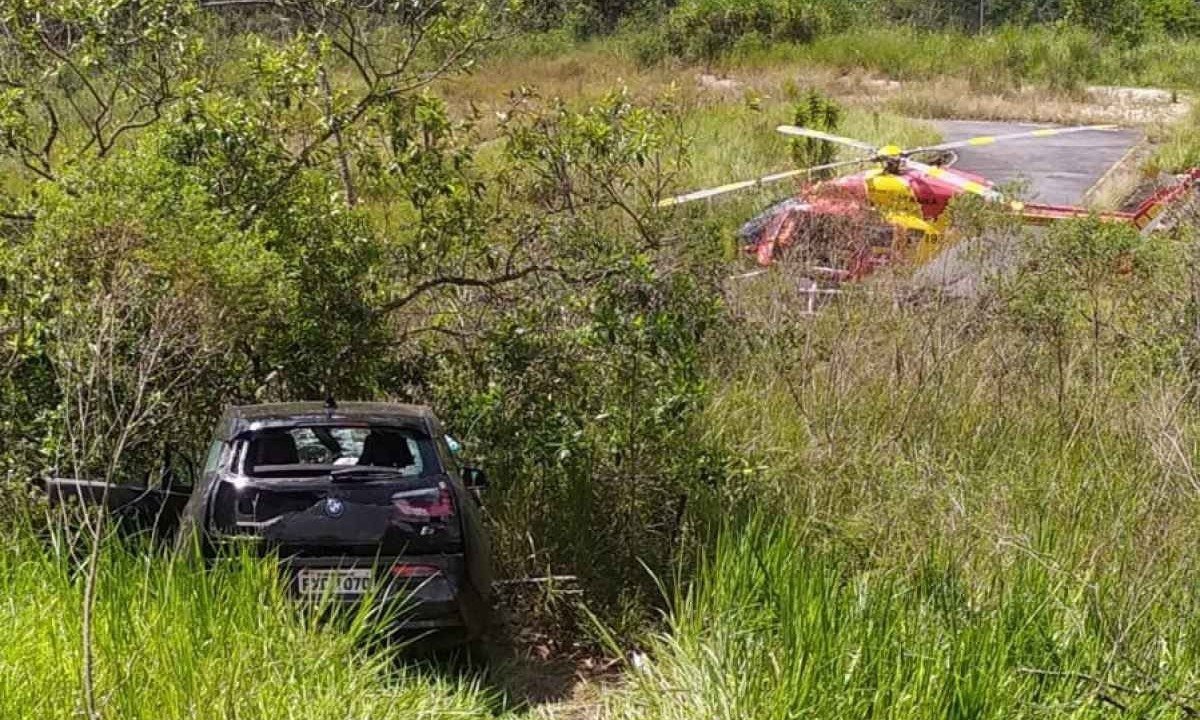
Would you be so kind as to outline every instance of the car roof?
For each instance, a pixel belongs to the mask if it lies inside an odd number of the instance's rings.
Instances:
[[[248,431],[271,427],[287,427],[326,424],[348,423],[392,426],[416,429],[430,436],[434,433],[437,420],[428,406],[398,403],[372,402],[339,402],[331,406],[324,402],[311,401],[235,406],[228,406],[216,428],[217,439],[228,440]]]

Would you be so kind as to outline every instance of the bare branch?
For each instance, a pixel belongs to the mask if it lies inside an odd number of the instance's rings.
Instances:
[[[479,278],[456,276],[442,276],[423,281],[406,294],[381,306],[374,311],[375,315],[385,315],[400,309],[429,292],[435,289],[448,286],[463,287],[494,288],[526,277],[538,272],[552,269],[545,266],[533,265],[514,271],[488,278]]]

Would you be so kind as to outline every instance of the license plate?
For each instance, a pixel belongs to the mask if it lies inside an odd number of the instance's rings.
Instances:
[[[371,587],[372,571],[368,568],[327,569],[323,568],[303,568],[297,572],[297,585],[299,594],[309,596],[321,596],[328,592],[334,595],[362,595]]]

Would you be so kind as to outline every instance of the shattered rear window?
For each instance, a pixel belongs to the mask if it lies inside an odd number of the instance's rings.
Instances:
[[[321,474],[342,468],[386,468],[407,476],[418,477],[426,474],[432,467],[430,460],[433,452],[430,440],[412,431],[391,427],[340,426],[332,425],[285,428],[270,428],[258,431],[250,437],[244,453],[244,471],[250,475],[295,474]]]

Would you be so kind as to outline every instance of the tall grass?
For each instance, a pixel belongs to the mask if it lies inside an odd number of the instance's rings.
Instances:
[[[273,564],[243,555],[207,568],[198,561],[125,546],[113,540],[104,547],[100,562],[94,619],[94,686],[98,717],[115,719],[240,718],[417,718],[490,716],[490,697],[480,686],[405,669],[386,651],[368,648],[372,619],[364,612],[335,622],[322,622],[286,596]],[[81,626],[83,572],[65,551],[58,551],[24,530],[4,530],[0,543],[0,718],[75,719],[83,713]]]
[[[614,715],[627,718],[790,717],[998,718],[1099,716],[1120,707],[1139,717],[1179,717],[1192,713],[1200,695],[1200,564],[1194,551],[1198,541],[1200,426],[1183,340],[1187,278],[1174,262],[1140,288],[1118,281],[1086,310],[1073,310],[1054,338],[1027,313],[1023,273],[1053,273],[1050,257],[1040,257],[972,302],[917,301],[901,273],[855,287],[813,319],[796,312],[805,305],[786,266],[730,287],[730,306],[740,319],[740,336],[718,365],[707,421],[711,434],[745,460],[746,481],[729,486],[725,498],[725,528],[675,602],[668,631],[654,639],[648,663],[613,704]],[[1023,245],[1026,252],[1054,246],[1064,238],[1056,234]],[[1082,287],[1060,287],[1065,297],[1088,295]],[[1084,323],[1091,312],[1103,313],[1104,326]]]
[[[839,68],[848,71],[868,70],[897,80],[918,80],[949,76],[969,79],[976,90],[1001,91],[1032,83],[1064,91],[1078,91],[1087,83],[1110,85],[1130,84],[1193,89],[1200,87],[1194,75],[1188,71],[1200,57],[1200,41],[1153,36],[1131,47],[1072,25],[1008,26],[975,35],[950,30],[928,31],[901,25],[862,25],[841,32],[825,34],[805,43],[773,42],[740,42],[721,61],[751,68],[799,63]]]
[[[944,76],[968,78],[978,90],[1001,90],[1019,86],[1024,83],[1035,83],[1066,90],[1078,90],[1084,82],[1104,77],[1114,81],[1120,76],[1129,74],[1122,69],[1122,58],[1102,43],[1097,53],[1097,39],[1082,29],[1035,27],[1008,28],[983,35],[969,35],[953,32],[925,32],[903,27],[868,28],[821,38],[809,45],[777,49],[774,53],[789,53],[798,59],[843,68],[868,69],[899,80],[925,79]]]
[[[1162,137],[1158,138],[1159,143],[1151,162],[1151,169],[1173,172],[1181,172],[1200,165],[1200,108],[1194,108],[1189,115],[1173,125],[1161,130]]]
[[[757,517],[727,529],[689,591],[678,600],[670,633],[657,640],[654,660],[633,678],[631,689],[615,703],[615,716],[633,718],[842,718],[846,717],[941,718],[1090,717],[1118,707],[1146,717],[1179,717],[1197,686],[1198,632],[1196,600],[1183,588],[1173,589],[1166,600],[1146,609],[1137,649],[1131,656],[1114,655],[1114,639],[1123,651],[1130,643],[1114,637],[1103,599],[1110,585],[1078,580],[1031,555],[996,567],[983,583],[971,583],[954,554],[932,546],[914,559],[910,572],[861,570],[847,557],[812,550],[801,530]]]

